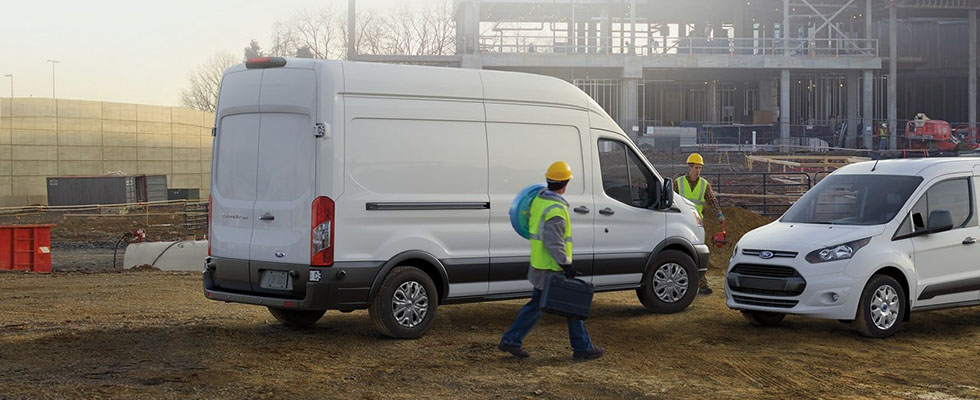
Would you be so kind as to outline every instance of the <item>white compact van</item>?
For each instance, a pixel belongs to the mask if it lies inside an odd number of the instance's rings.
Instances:
[[[574,176],[565,195],[572,211],[575,268],[600,291],[636,290],[644,306],[658,313],[677,312],[687,307],[695,295],[696,283],[709,258],[703,229],[691,204],[673,200],[671,180],[662,178],[609,116],[584,93],[563,80],[537,75],[492,71],[266,57],[228,69],[222,80],[217,110],[211,179],[210,251],[203,277],[206,297],[215,300],[267,306],[277,319],[290,325],[311,325],[330,309],[347,312],[367,308],[379,332],[394,337],[418,337],[431,325],[437,305],[527,297],[533,288],[526,279],[531,246],[511,228],[508,212],[512,199],[525,186],[541,182],[550,163],[560,160],[570,163]]]
[[[938,158],[857,163],[841,168],[822,180],[793,205],[779,220],[750,232],[739,241],[732,255],[726,278],[727,305],[742,312],[751,322],[761,325],[776,325],[788,313],[853,322],[860,333],[872,337],[886,337],[896,332],[912,311],[930,310],[980,304],[980,232],[978,200],[980,193],[980,160],[966,158]]]

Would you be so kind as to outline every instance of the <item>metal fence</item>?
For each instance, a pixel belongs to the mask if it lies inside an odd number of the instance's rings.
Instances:
[[[711,184],[721,204],[741,207],[771,218],[780,216],[801,196],[814,185],[814,181],[810,174],[803,172],[771,173],[735,172],[711,172],[702,174]]]
[[[739,55],[778,55],[834,57],[878,57],[878,39],[821,38],[809,39],[736,38],[720,37],[648,37],[637,35],[635,44],[629,35],[608,39],[603,39],[591,36],[577,36],[573,38],[566,35],[556,33],[552,35],[531,35],[501,32],[497,35],[484,35],[479,38],[480,53],[531,53],[554,54],[630,55],[643,56],[719,54],[732,56]]]

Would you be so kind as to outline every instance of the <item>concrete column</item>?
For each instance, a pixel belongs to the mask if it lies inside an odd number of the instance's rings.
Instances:
[[[780,135],[781,139],[790,139],[790,71],[786,69],[781,70],[780,87],[780,105],[779,109]]]
[[[630,37],[630,47],[626,50],[631,54],[635,54],[634,52],[637,45],[636,42],[636,24],[637,4],[637,0],[631,0],[630,17],[630,30],[631,28]]]
[[[971,128],[976,127],[977,119],[977,36],[978,32],[977,23],[977,10],[968,10],[969,26],[969,36],[968,41],[969,45],[968,56],[968,63],[969,67],[968,80],[969,125]]]
[[[872,13],[872,0],[866,0],[865,25],[865,39],[872,39],[873,34]]]
[[[355,0],[349,0],[348,11],[348,35],[347,58],[349,60],[355,57],[357,52],[356,45],[356,28],[355,5]]]
[[[858,72],[849,72],[846,77],[846,92],[847,100],[846,121],[847,125],[846,130],[846,138],[844,142],[845,147],[850,148],[857,148],[857,137],[858,133],[857,126],[860,122],[859,109],[859,95]]]
[[[594,22],[585,22],[588,38],[587,43],[588,50],[586,51],[590,54],[595,54],[597,51],[598,43],[597,39],[598,23]]]
[[[575,5],[573,0],[570,5],[570,12],[568,18],[568,25],[567,40],[568,48],[567,52],[571,54],[576,52],[578,45],[577,35],[578,27],[578,21],[576,20],[575,9]]]
[[[600,27],[601,31],[599,36],[601,45],[600,53],[607,54],[611,52],[612,41],[612,27],[610,13],[610,7],[608,5],[600,7]]]
[[[709,123],[716,123],[720,120],[719,116],[720,114],[718,104],[718,100],[717,81],[713,80],[709,82],[707,95],[708,95],[707,102],[708,100],[708,113]]]
[[[639,97],[638,89],[639,79],[633,78],[623,78],[620,82],[620,121],[618,121],[624,132],[633,140],[637,140],[637,133],[632,130],[633,126],[638,125],[638,95]]]
[[[782,9],[783,13],[783,18],[781,28],[783,43],[784,55],[789,56],[788,46],[789,42],[790,35],[789,28],[789,11],[790,7],[789,0],[783,0],[783,5]]]
[[[863,133],[861,131],[863,147],[866,149],[873,149],[873,101],[873,80],[874,78],[872,69],[863,71],[863,94],[862,127]]]
[[[471,25],[472,32],[471,35],[473,39],[473,53],[478,55],[480,46],[480,22],[481,18],[480,9],[480,0],[473,0],[473,11]]]
[[[889,8],[889,66],[888,89],[888,110],[889,148],[893,150],[897,148],[897,92],[897,61],[898,57],[897,36],[897,8],[893,6]]]

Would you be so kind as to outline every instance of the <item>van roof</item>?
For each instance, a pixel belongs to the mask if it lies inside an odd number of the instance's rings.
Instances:
[[[878,161],[875,167],[876,161],[868,161],[848,165],[837,170],[834,174],[851,174],[856,175],[875,174],[888,175],[931,176],[954,172],[964,172],[972,170],[980,165],[980,159],[974,158],[956,158],[948,157],[942,158],[898,159]]]
[[[570,83],[554,77],[526,73],[458,68],[407,65],[363,62],[287,58],[286,68],[313,68],[325,64],[341,64],[343,69],[345,93],[352,94],[466,99],[495,101],[500,100],[568,106],[585,110],[590,108],[590,97]],[[226,73],[245,71],[245,64],[239,64],[228,69]]]

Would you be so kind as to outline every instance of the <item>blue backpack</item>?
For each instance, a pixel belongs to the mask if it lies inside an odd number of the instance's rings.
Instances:
[[[514,199],[509,210],[510,221],[515,231],[522,237],[526,239],[530,238],[529,228],[530,208],[533,201],[540,193],[546,189],[546,186],[542,184],[533,184],[521,190]]]

